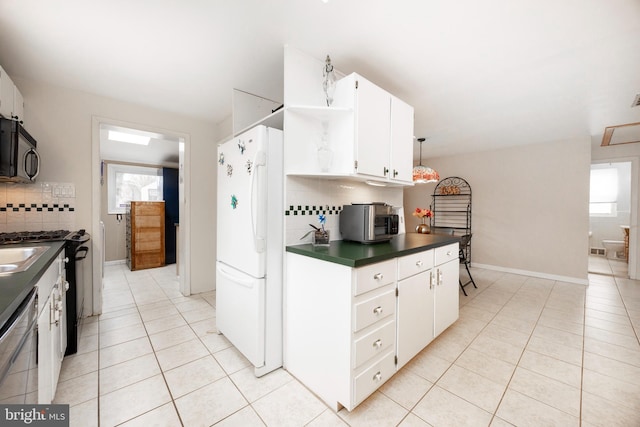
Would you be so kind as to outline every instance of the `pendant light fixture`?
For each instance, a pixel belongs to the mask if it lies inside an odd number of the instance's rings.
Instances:
[[[419,165],[415,166],[412,173],[413,177],[413,182],[418,184],[425,183],[436,182],[440,180],[438,172],[431,168],[422,165],[422,144],[425,140],[425,138],[419,138],[417,139],[420,143],[420,161]]]

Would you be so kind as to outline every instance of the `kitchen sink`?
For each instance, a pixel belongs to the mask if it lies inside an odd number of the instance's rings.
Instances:
[[[0,248],[0,276],[25,271],[38,260],[41,255],[46,252],[49,248],[48,246],[30,246],[26,247],[6,247]]]

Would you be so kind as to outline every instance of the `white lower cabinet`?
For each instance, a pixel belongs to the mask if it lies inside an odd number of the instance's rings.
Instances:
[[[397,325],[397,345],[398,369],[402,367],[434,339],[434,291],[433,287],[434,279],[433,265],[434,261],[434,249],[398,258]]]
[[[435,289],[433,309],[434,309],[434,336],[437,336],[457,320],[459,316],[459,253],[458,244],[452,244],[435,249]]]
[[[458,317],[457,294],[457,263],[446,262],[446,270],[434,265],[436,258],[434,249],[388,260],[358,268],[354,268],[289,252],[286,257],[286,267],[284,367],[336,411],[343,407],[350,411],[368,397],[429,343],[439,333],[434,325],[446,328]],[[455,309],[450,314],[449,307],[435,309],[439,297],[447,307],[455,300]],[[451,296],[449,283],[455,277],[455,298]],[[441,274],[444,281],[436,285],[436,274]]]
[[[430,284],[433,272],[431,270],[411,277],[398,282],[398,293],[397,338],[398,368],[402,367],[434,339],[434,289]]]
[[[38,291],[38,308],[39,312],[38,323],[38,404],[50,404],[55,395],[63,358],[66,348],[66,311],[65,306],[67,283],[64,277],[63,252],[61,252],[48,268],[37,283]]]

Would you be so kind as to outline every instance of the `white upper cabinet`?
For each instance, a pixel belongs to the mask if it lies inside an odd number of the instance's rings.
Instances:
[[[390,164],[389,157],[391,142],[390,137],[391,95],[382,89],[358,75],[352,75],[347,79],[355,79],[355,85],[356,122],[355,145],[357,166],[355,171],[359,174],[381,178],[388,178],[390,174]]]
[[[18,88],[14,85],[13,109],[12,114],[13,118],[20,121],[24,123],[24,99]]]
[[[332,106],[291,105],[287,107],[285,118],[285,162],[287,173],[293,175],[334,176],[350,177],[361,180],[372,180],[398,184],[411,185],[413,126],[413,108],[361,76],[355,73],[338,80]]]
[[[1,66],[0,69],[0,116],[11,119],[15,119],[24,121],[24,114],[23,97],[9,76]]]
[[[396,97],[391,97],[390,162],[390,178],[394,180],[412,184],[413,150],[414,108]]]
[[[284,156],[285,172],[289,175],[346,178],[364,181],[369,180],[397,185],[412,185],[411,172],[413,164],[412,155],[414,112],[412,107],[356,73],[344,76],[339,73],[331,106],[327,106],[322,87],[322,69],[324,62],[313,59],[289,47],[285,53],[285,98],[284,134],[285,150]]]
[[[11,118],[12,116],[14,100],[14,84],[10,77],[6,73],[0,66],[0,116],[7,118]]]

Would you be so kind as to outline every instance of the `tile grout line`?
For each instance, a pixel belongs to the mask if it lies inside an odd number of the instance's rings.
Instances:
[[[493,416],[490,423],[492,423],[496,417],[497,412],[501,405],[512,381],[518,368],[529,343],[541,317],[545,307],[550,297],[557,282],[555,280],[553,285],[548,293],[546,298],[534,325],[530,333],[526,343],[523,348],[519,358],[517,362],[515,363],[515,367],[506,385],[503,393],[497,406]],[[512,299],[513,297],[517,292],[513,294]],[[523,285],[521,285],[519,291]],[[526,279],[524,283],[526,283]],[[544,404],[544,402],[540,402]],[[506,422],[510,422],[505,420]]]
[[[152,349],[154,357],[159,369],[168,392],[171,399],[171,403],[181,425],[184,426],[184,423],[175,403],[175,399],[167,381],[164,370],[163,370],[152,342],[151,341],[149,331],[140,311],[140,307],[134,296],[130,286],[128,278],[127,277],[127,282],[129,285],[133,298],[137,313],[139,315],[148,340]],[[154,282],[162,291],[169,301],[175,306],[173,302],[159,285],[155,277],[151,274],[151,278]],[[162,405],[138,415],[130,420],[133,420],[162,406]],[[182,313],[178,310],[178,311],[182,317]],[[131,421],[128,420],[124,422]]]
[[[618,278],[615,276],[613,276],[614,282],[619,295],[623,305],[625,309],[625,312],[628,318],[629,318],[629,322],[633,331],[637,341],[640,345],[640,338],[637,330],[634,323],[631,319],[631,314],[630,316],[629,310],[626,303],[621,291],[620,292],[620,287],[618,283]]]

